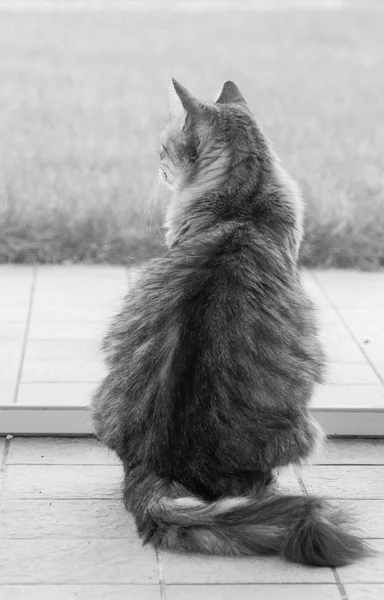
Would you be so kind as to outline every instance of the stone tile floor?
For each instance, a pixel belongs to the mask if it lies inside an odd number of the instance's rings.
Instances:
[[[131,516],[123,509],[120,489],[122,470],[115,456],[92,438],[15,438],[10,440],[0,439],[1,472],[0,481],[0,599],[5,600],[69,600],[75,598],[87,599],[182,600],[281,600],[368,600],[384,598],[384,440],[329,440],[313,465],[284,471],[280,477],[282,490],[306,493],[315,492],[353,508],[356,522],[378,553],[360,563],[335,570],[310,568],[288,563],[276,558],[223,558],[179,555],[143,548],[137,537]]]
[[[307,568],[285,563],[275,558],[232,559],[174,555],[143,548],[136,535],[131,517],[124,511],[120,498],[121,469],[115,458],[93,440],[85,438],[14,438],[10,440],[0,439],[0,600],[70,599],[74,598],[114,600],[120,598],[177,600],[198,599],[319,599],[365,600],[384,597],[384,441],[367,440],[331,441],[314,465],[280,473],[280,486],[293,492],[318,493],[353,505],[357,521],[379,554],[356,565],[336,570]],[[53,406],[86,406],[90,395],[104,371],[99,351],[100,337],[135,274],[119,267],[26,267],[0,266],[0,418],[2,406],[41,407],[41,415]],[[365,407],[376,407],[382,416],[384,408],[384,274],[331,271],[316,271],[303,273],[305,286],[319,308],[326,348],[330,358],[329,385],[317,394],[314,403],[318,409],[328,406],[360,411]],[[379,434],[384,435],[384,427],[379,423]]]

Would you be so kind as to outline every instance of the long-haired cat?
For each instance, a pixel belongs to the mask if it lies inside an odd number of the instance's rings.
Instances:
[[[127,509],[133,513],[141,538],[159,548],[230,555],[276,553],[292,561],[315,565],[343,565],[365,554],[363,543],[342,527],[343,517],[318,498],[295,495],[280,495],[270,484],[274,469],[304,460],[314,449],[322,432],[307,408],[316,383],[321,381],[324,360],[311,303],[302,288],[296,261],[302,235],[302,202],[295,185],[285,173],[236,84],[227,81],[215,103],[202,103],[173,79],[178,106],[163,136],[160,154],[160,170],[173,192],[166,218],[168,250],[163,257],[151,260],[143,269],[104,341],[109,370],[92,403],[95,434],[119,455],[125,470],[124,499]]]

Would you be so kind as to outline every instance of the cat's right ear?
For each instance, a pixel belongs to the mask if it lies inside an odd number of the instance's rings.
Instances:
[[[172,84],[170,87],[170,96],[171,112],[174,117],[185,117],[184,128],[186,129],[192,126],[195,121],[198,114],[201,109],[201,103],[183,86],[176,80],[172,78]]]
[[[236,84],[231,81],[226,81],[223,86],[221,91],[215,103],[218,104],[239,104],[241,105],[249,110],[249,107],[246,101]]]

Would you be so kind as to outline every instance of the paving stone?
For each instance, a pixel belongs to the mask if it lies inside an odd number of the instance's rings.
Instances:
[[[116,297],[126,293],[128,289],[127,279],[112,279],[105,281],[99,278],[89,278],[85,277],[81,279],[70,277],[64,280],[56,279],[44,282],[37,281],[35,288],[35,292],[39,300],[41,296],[41,292],[46,292],[49,294],[56,294],[62,296],[77,295],[80,297],[99,294],[104,298],[116,295]]]
[[[3,498],[1,502],[0,521],[0,538],[19,539],[53,538],[88,539],[99,538],[106,539],[129,538],[139,546],[141,545],[132,516],[125,510],[122,500],[94,500],[90,499],[74,500],[52,499],[9,499]]]
[[[110,281],[120,280],[124,282],[127,276],[127,271],[125,267],[110,265],[65,265],[55,266],[46,265],[37,267],[36,284],[40,286],[45,282],[48,286],[53,282],[57,280],[62,282],[75,279],[79,281],[88,280],[99,280],[101,285],[106,285]]]
[[[13,307],[19,304],[24,306],[25,304],[29,305],[31,296],[31,290],[25,290],[21,292],[4,293],[2,292],[0,300],[0,304],[2,308],[6,311],[7,308]]]
[[[384,488],[383,484],[384,472],[384,466],[371,466],[343,465],[321,466],[316,465],[308,467],[304,465],[301,469],[301,475],[308,493],[317,494],[327,497],[339,498],[384,499]]]
[[[317,408],[326,408],[333,409],[337,408],[356,409],[375,409],[384,410],[384,386],[379,385],[333,385],[321,386],[317,389],[311,402],[311,406]]]
[[[357,363],[352,365],[349,363],[333,362],[328,365],[326,378],[328,384],[333,385],[381,385],[380,379],[375,371],[368,362],[362,363]]]
[[[329,324],[320,328],[320,336],[327,358],[331,362],[336,362],[363,363],[367,361],[359,346],[345,327],[341,323],[336,323],[332,325]]]
[[[102,356],[101,349],[101,339],[87,340],[71,340],[57,340],[33,341],[29,339],[26,346],[25,357],[25,361],[34,361],[38,360],[47,361],[62,361],[67,362],[75,359],[81,361],[99,362]]]
[[[348,328],[352,331],[353,335],[362,343],[366,340],[370,342],[377,341],[383,343],[384,341],[384,308],[376,309],[372,307],[368,309],[356,309],[340,311],[342,318],[347,324]]]
[[[209,584],[218,583],[225,584],[236,583],[240,584],[253,583],[334,583],[332,569],[324,568],[308,567],[294,563],[290,563],[279,558],[257,556],[249,558],[239,557],[221,557],[198,555],[186,555],[161,552],[161,557],[164,575],[164,579],[167,584]]]
[[[381,377],[384,382],[384,309],[382,308],[379,310],[375,309],[367,310],[345,310],[342,314],[350,329],[360,345],[362,349]]]
[[[1,322],[0,327],[0,341],[1,345],[4,341],[23,340],[25,336],[26,324],[23,322]]]
[[[7,498],[56,498],[71,499],[92,498],[119,499],[121,495],[121,484],[123,477],[123,471],[120,466],[68,465],[7,465],[3,485],[3,495]]]
[[[79,361],[66,362],[62,361],[24,361],[21,377],[21,382],[100,382],[106,373],[106,368],[103,362]]]
[[[323,336],[323,345],[327,360],[331,362],[361,363],[366,361],[366,359],[359,348],[358,344],[347,339],[339,340],[333,340],[328,336]]]
[[[23,346],[23,340],[14,341],[16,340],[8,341],[1,340],[0,349],[0,364],[2,369],[4,370],[4,365],[8,365],[14,363],[19,364],[21,358]]]
[[[104,323],[96,322],[31,322],[29,327],[28,338],[30,340],[58,340],[62,339],[83,340],[101,340],[106,333],[106,326]],[[12,326],[17,324],[8,324]]]
[[[289,468],[284,468],[279,471],[278,478],[276,483],[276,487],[280,493],[291,494],[301,494],[301,488],[296,476],[294,469],[291,467],[287,467]]]
[[[8,455],[7,464],[70,464],[119,465],[120,461],[115,453],[93,438],[70,438],[48,437],[16,437],[11,442]]]
[[[322,290],[320,286],[316,280],[313,276],[311,272],[307,271],[301,273],[301,279],[305,289],[310,298],[314,302],[317,307],[325,308],[329,308],[331,306],[329,301],[327,297]]]
[[[44,583],[61,584],[92,583],[158,583],[157,573],[156,554],[150,547],[138,548],[135,543],[133,547],[129,539],[60,540],[56,539],[46,539],[43,544],[41,540],[7,540],[6,544],[0,545],[0,583],[12,584],[31,583],[40,584]]]
[[[0,407],[3,405],[8,405],[13,403],[14,395],[15,397],[16,385],[17,382],[16,379],[13,381],[0,381]]]
[[[119,286],[127,286],[127,277],[126,270],[123,268],[118,272],[112,268],[108,274],[108,266],[103,273],[90,270],[89,268],[85,268],[77,272],[73,270],[65,272],[59,268],[50,272],[38,271],[36,276],[35,285],[37,289],[58,289],[66,290],[76,285],[80,288],[85,287],[87,283],[91,286],[101,290],[110,289]]]
[[[19,371],[19,362],[14,362],[4,365],[2,370],[0,380],[0,390],[2,389],[11,387],[13,390],[16,385]]]
[[[339,500],[329,501],[337,509],[343,508],[350,517],[350,521],[353,526],[356,526],[359,537],[374,539],[375,538],[384,538],[384,500],[348,500],[343,501]]]
[[[321,324],[321,334],[323,334],[325,338],[330,340],[332,342],[337,342],[346,340],[349,341],[354,340],[350,332],[344,323],[339,319],[333,318],[326,321],[323,320]]]
[[[66,321],[97,322],[108,323],[115,313],[114,307],[86,306],[78,306],[75,311],[73,306],[63,305],[54,305],[48,306],[36,305],[34,304],[31,315],[31,320],[34,322],[55,322]],[[0,309],[0,316],[1,314],[1,307]]]
[[[0,384],[1,386],[1,382],[5,382],[14,381],[18,374],[21,360],[21,355],[17,360],[13,360],[3,364],[1,371],[1,375]]]
[[[331,330],[332,326],[340,327],[340,325],[344,327],[343,321],[340,317],[338,312],[333,307],[327,306],[318,306],[316,312],[319,323],[321,327]]]
[[[384,465],[384,439],[355,439],[349,440],[327,439],[321,451],[314,460],[314,464],[379,464]]]
[[[339,577],[343,584],[352,583],[384,583],[384,540],[371,540],[369,543],[376,553],[375,555],[353,564],[342,568],[338,568]]]
[[[2,284],[4,280],[5,281],[14,280],[32,280],[34,272],[34,267],[29,265],[9,264],[2,264],[0,267],[0,279]]]
[[[167,600],[309,600],[340,600],[340,596],[336,585],[330,584],[324,584],[314,585],[310,584],[300,585],[280,585],[276,584],[262,585],[221,585],[209,586],[205,585],[181,586],[180,585],[168,586],[166,593]]]
[[[1,292],[0,305],[6,314],[7,308],[13,308],[18,305],[25,306],[25,305],[29,306],[31,300],[32,288],[31,284],[27,284],[16,287],[12,289],[4,289],[1,286]]]
[[[348,600],[378,600],[384,597],[384,584],[347,584],[345,588]]]
[[[370,308],[376,307],[381,309],[384,305],[384,277],[379,277],[377,273],[365,273],[354,271],[344,270],[341,277],[340,270],[327,270],[325,271],[316,271],[315,277],[334,305],[341,309],[350,308],[355,308],[360,309],[365,307]]]
[[[87,406],[89,403],[97,387],[97,383],[86,382],[70,383],[52,383],[20,383],[18,391],[17,403],[21,404],[39,406]]]
[[[23,299],[24,296],[28,296],[31,294],[32,288],[33,277],[11,277],[7,278],[0,278],[2,292],[0,304],[3,304],[3,299],[7,297],[13,297],[15,300],[15,304],[19,303],[28,302],[28,300]]]
[[[53,290],[39,289],[34,292],[34,305],[40,309],[54,305],[63,305],[70,306],[74,308],[87,306],[94,307],[102,307],[106,308],[110,307],[111,310],[115,310],[116,306],[120,306],[125,294],[125,290],[123,291],[120,287],[117,289],[103,288],[97,291],[87,288],[78,289],[75,285],[73,290],[68,289],[64,290]]]
[[[0,323],[7,322],[26,322],[29,310],[29,303],[25,302],[27,303],[22,304],[8,305],[0,305]]]
[[[365,350],[368,358],[370,362],[380,378],[383,383],[384,381],[384,363],[383,350],[383,346],[381,343],[379,347],[375,349],[371,348]]]
[[[0,586],[0,597],[6,600],[115,600],[160,600],[160,590],[159,586],[153,585],[131,585],[127,584],[109,585],[68,585],[63,584],[59,585],[26,585]]]

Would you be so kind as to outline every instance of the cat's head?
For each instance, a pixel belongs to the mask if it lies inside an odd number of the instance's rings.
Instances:
[[[173,84],[172,118],[162,135],[160,154],[160,174],[174,192],[165,214],[166,243],[170,248],[179,239],[188,237],[220,220],[229,221],[242,217],[259,224],[268,221],[268,228],[273,223],[291,223],[291,230],[288,241],[296,256],[302,235],[303,204],[297,187],[281,166],[278,159],[246,101],[235,84],[229,81],[225,83],[216,101],[212,103],[201,102],[176,80],[172,80]]]
[[[212,190],[231,174],[233,183],[237,178],[245,183],[254,177],[258,164],[258,158],[267,152],[266,142],[256,122],[251,110],[236,85],[230,81],[225,82],[217,100],[212,103],[201,102],[177,81],[172,79],[172,113],[170,122],[162,134],[160,153],[160,175],[172,190],[179,190],[187,186],[192,186],[202,192]]]

